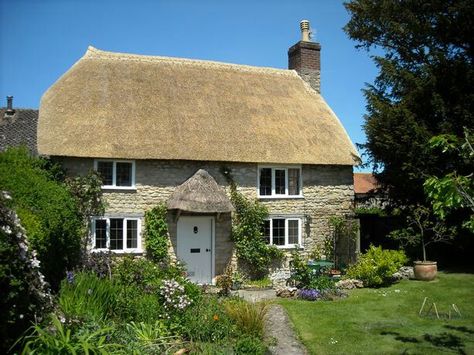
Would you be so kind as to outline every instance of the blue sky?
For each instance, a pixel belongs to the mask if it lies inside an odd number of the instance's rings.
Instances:
[[[300,39],[299,21],[308,19],[316,33],[315,41],[321,43],[321,76],[322,94],[341,120],[354,143],[362,143],[366,140],[362,127],[365,110],[365,101],[361,90],[365,84],[373,82],[376,72],[375,66],[365,51],[355,49],[355,43],[348,39],[342,28],[350,20],[341,0],[281,0],[265,1],[183,0],[169,1],[155,0],[0,0],[0,106],[6,106],[6,95],[14,95],[14,107],[38,108],[42,93],[83,55],[89,45],[105,50],[143,54],[203,59],[250,65],[287,68],[287,49]]]

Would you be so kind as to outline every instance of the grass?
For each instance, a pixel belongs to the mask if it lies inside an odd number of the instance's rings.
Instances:
[[[438,279],[432,282],[412,281],[403,281],[386,288],[352,290],[348,298],[330,302],[314,302],[283,299],[279,302],[288,312],[298,334],[311,354],[451,354],[474,354],[474,274],[455,274],[439,273]],[[442,319],[437,319],[434,311],[419,317],[419,311],[425,297],[428,297],[425,308],[435,302]],[[462,315],[447,319],[448,312],[454,302]]]

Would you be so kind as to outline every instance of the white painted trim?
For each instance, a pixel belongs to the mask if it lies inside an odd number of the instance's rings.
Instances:
[[[293,165],[257,165],[257,195],[259,199],[293,199],[304,198],[303,193],[303,170],[301,165]],[[271,170],[271,195],[260,195],[260,170],[266,168]],[[289,195],[289,180],[288,169],[299,169],[299,195]],[[285,170],[285,194],[276,194],[275,189],[275,170]]]
[[[303,224],[303,216],[287,215],[288,216],[280,215],[270,215],[266,220],[270,220],[270,228],[269,245],[274,245],[280,249],[292,249],[297,247],[301,250],[303,243],[303,230],[302,232]],[[273,219],[284,219],[285,223],[285,233],[284,237],[285,243],[284,245],[277,245],[273,244]],[[298,220],[298,244],[289,244],[288,241],[289,241],[288,222],[290,220]]]
[[[90,251],[93,252],[108,251],[119,254],[124,253],[143,253],[142,247],[142,241],[141,218],[137,217],[128,217],[106,216],[97,216],[92,218],[92,224],[91,222],[92,232],[91,234],[92,238],[90,247]],[[110,219],[123,219],[123,224],[122,228],[123,230],[122,241],[123,245],[123,249],[110,249]],[[106,220],[106,248],[95,248],[96,238],[96,220]],[[137,248],[127,248],[127,221],[132,220],[137,221]]]
[[[94,160],[94,170],[97,171],[99,162],[113,162],[112,169],[112,185],[103,185],[101,188],[105,190],[127,190],[136,191],[136,183],[135,179],[136,173],[136,164],[135,160],[130,160],[102,159],[98,158]],[[116,186],[116,163],[132,163],[131,179],[131,186]]]

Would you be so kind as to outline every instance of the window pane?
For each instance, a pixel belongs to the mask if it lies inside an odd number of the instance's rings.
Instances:
[[[110,249],[115,250],[123,249],[123,219],[110,219]]]
[[[285,170],[283,170],[275,169],[275,194],[285,194]]]
[[[116,185],[119,186],[132,186],[132,163],[117,162],[116,165]]]
[[[95,220],[95,248],[99,249],[104,248],[106,248],[106,220]]]
[[[272,220],[273,226],[272,230],[273,234],[273,244],[276,245],[285,245],[285,220],[283,219],[274,219]]]
[[[271,195],[271,168],[263,168],[261,169],[260,170],[260,195],[262,196],[266,196]]]
[[[127,248],[137,248],[137,238],[138,234],[137,225],[137,220],[128,220],[127,223]]]
[[[100,175],[101,175],[103,183],[103,185],[112,185],[113,183],[113,162],[98,162],[97,166],[97,170]]]
[[[299,225],[299,221],[297,220],[288,220],[288,243],[291,244],[298,244]]]
[[[300,169],[288,169],[288,190],[289,195],[299,195],[300,193]]]
[[[263,225],[263,229],[262,233],[264,237],[266,243],[269,244],[270,244],[270,220],[265,220]]]

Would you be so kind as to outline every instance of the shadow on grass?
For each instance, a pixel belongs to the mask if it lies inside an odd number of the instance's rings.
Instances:
[[[474,330],[466,327],[464,326],[460,326],[444,325],[445,328],[452,330],[454,330],[469,334],[474,334]]]
[[[382,335],[389,335],[393,336],[395,340],[405,343],[420,343],[423,341],[430,343],[434,346],[438,348],[444,348],[456,351],[460,354],[466,354],[464,350],[464,344],[461,338],[455,335],[445,332],[436,335],[426,334],[421,338],[411,337],[402,336],[400,333],[391,331],[383,331],[379,333]],[[450,329],[457,330],[462,332],[466,332],[470,334],[474,333],[473,331],[466,327],[444,326]]]
[[[393,335],[395,340],[397,340],[406,343],[419,343],[420,341],[416,338],[412,337],[408,337],[402,336],[398,333],[396,332],[386,331],[384,331],[379,334],[384,335]]]
[[[445,332],[437,335],[425,334],[423,337],[426,341],[437,347],[441,347],[446,348],[453,350],[457,350],[461,354],[466,354],[463,349],[464,345],[461,338],[455,335]]]

